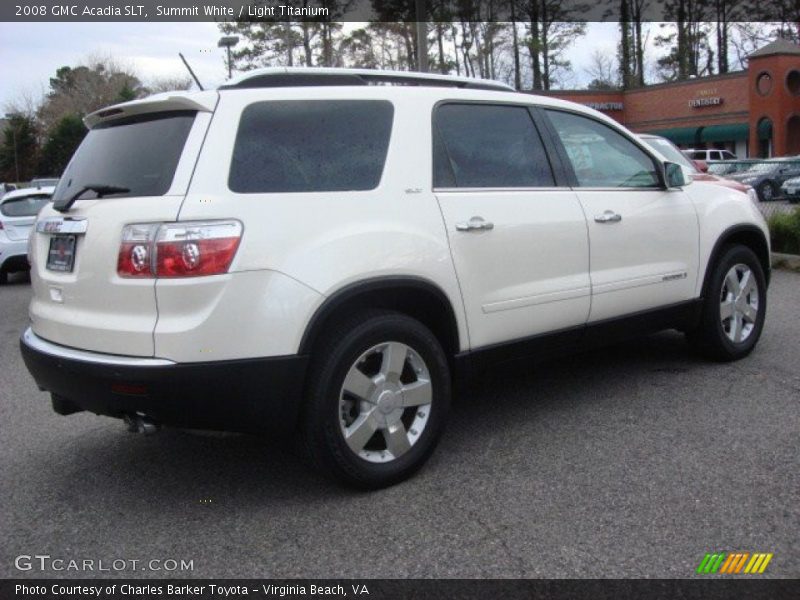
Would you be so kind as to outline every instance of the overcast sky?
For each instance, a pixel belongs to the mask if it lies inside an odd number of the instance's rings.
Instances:
[[[0,111],[23,94],[41,95],[47,90],[49,79],[61,65],[77,65],[93,53],[108,54],[132,66],[139,77],[146,82],[150,79],[168,76],[185,76],[186,72],[177,54],[182,51],[204,85],[208,87],[220,84],[226,76],[222,50],[215,47],[220,34],[215,23],[207,22],[183,22],[179,23],[0,23]],[[618,30],[615,23],[593,23],[588,26],[587,36],[583,37],[570,49],[569,56],[574,66],[574,85],[578,86],[588,81],[584,70],[589,66],[592,52],[595,48],[616,55]]]

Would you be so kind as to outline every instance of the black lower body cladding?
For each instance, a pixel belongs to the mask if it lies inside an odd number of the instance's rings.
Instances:
[[[82,361],[46,353],[27,344],[23,339],[20,344],[25,364],[40,388],[53,394],[55,411],[65,414],[84,410],[103,415],[120,418],[128,414],[140,413],[162,424],[180,427],[277,435],[290,433],[298,414],[308,360],[304,355],[154,366],[123,366]]]

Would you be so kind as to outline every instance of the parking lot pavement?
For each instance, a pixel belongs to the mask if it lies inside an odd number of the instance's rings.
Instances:
[[[736,364],[711,364],[688,354],[680,334],[667,333],[608,349],[531,367],[505,367],[491,371],[468,398],[456,398],[449,428],[433,460],[413,480],[384,491],[366,494],[343,490],[307,471],[296,457],[258,438],[235,435],[207,435],[171,430],[147,437],[125,433],[119,421],[84,414],[62,417],[51,412],[47,396],[37,391],[20,359],[16,339],[25,325],[30,286],[18,278],[0,289],[2,340],[0,344],[0,451],[2,455],[0,494],[0,577],[43,575],[15,570],[14,559],[20,555],[46,554],[67,559],[193,560],[193,572],[123,572],[127,576],[270,577],[687,577],[708,551],[774,552],[766,576],[800,577],[800,371],[800,274],[776,272],[771,286],[766,331],[754,355]],[[81,576],[85,573],[50,571],[49,576]]]

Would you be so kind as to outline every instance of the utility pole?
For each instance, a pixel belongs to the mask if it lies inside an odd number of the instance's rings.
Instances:
[[[426,72],[429,70],[428,66],[427,43],[427,21],[426,0],[415,0],[416,31],[417,49],[417,67],[420,72]]]
[[[19,170],[18,155],[16,133],[16,126],[12,126],[12,134],[14,150],[15,171],[16,177],[16,182],[19,183],[20,181]]]
[[[232,65],[231,48],[239,43],[239,36],[224,36],[219,39],[218,43],[218,47],[222,48],[222,47],[226,48],[227,52],[228,79],[231,79],[232,75]]]
[[[19,164],[18,159],[17,136],[16,137],[17,129],[17,124],[13,121],[20,116],[17,112],[14,114],[6,114],[5,118],[9,120],[9,126],[11,129],[14,154],[15,173],[16,179],[16,183],[20,183]]]

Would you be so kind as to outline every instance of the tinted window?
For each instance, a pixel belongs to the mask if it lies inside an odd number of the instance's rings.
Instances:
[[[230,190],[240,193],[266,193],[370,190],[378,187],[386,158],[392,125],[393,106],[387,101],[277,101],[252,104],[243,111],[236,138],[229,178]]]
[[[557,133],[565,148],[580,187],[654,187],[660,184],[653,159],[640,148],[624,136],[610,127],[591,119],[570,113],[555,111],[547,111]]]
[[[71,197],[87,185],[105,185],[128,188],[129,192],[109,194],[116,197],[135,196],[161,196],[168,191],[196,113],[181,111],[155,114],[116,121],[97,126],[90,131],[82,142],[67,169],[60,179],[54,194],[55,201]],[[95,198],[96,192],[88,191],[80,197]]]
[[[50,201],[50,195],[33,195],[31,196],[21,197],[8,200],[0,206],[0,213],[7,217],[25,217],[36,216],[41,208]]]
[[[469,187],[507,188],[512,187],[545,187],[554,185],[553,175],[540,138],[526,107],[470,104],[447,104],[436,109],[435,126],[443,144],[443,148],[434,148],[434,185],[440,187]],[[449,158],[448,164],[441,164]]]

